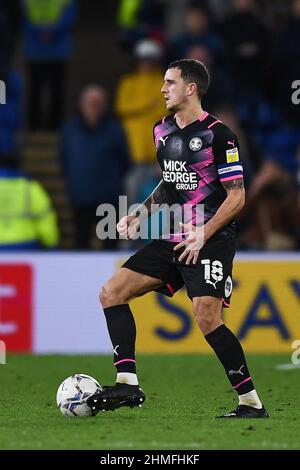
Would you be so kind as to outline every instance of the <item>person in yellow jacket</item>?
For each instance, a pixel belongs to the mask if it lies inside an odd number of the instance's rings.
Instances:
[[[130,202],[137,202],[132,200],[136,195],[136,190],[140,185],[140,181],[148,180],[155,176],[156,166],[155,148],[153,142],[153,137],[152,133],[153,123],[159,120],[165,113],[165,103],[160,91],[163,81],[163,75],[159,63],[162,56],[162,48],[158,43],[150,39],[145,39],[138,42],[134,49],[134,54],[136,61],[136,67],[134,71],[124,76],[120,81],[116,95],[116,111],[122,121],[126,134],[132,159],[135,166],[129,174],[125,182],[125,185]]]
[[[11,156],[0,156],[0,250],[14,250],[46,248],[55,248],[58,244],[59,238],[59,234],[56,216],[52,208],[50,200],[46,192],[38,182],[30,178],[18,170],[18,160]]]

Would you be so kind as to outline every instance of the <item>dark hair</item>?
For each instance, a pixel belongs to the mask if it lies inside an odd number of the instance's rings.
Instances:
[[[181,59],[170,63],[167,69],[176,68],[181,69],[181,75],[184,81],[190,83],[195,83],[197,86],[197,92],[200,100],[205,94],[209,87],[210,82],[210,78],[209,73],[205,65],[200,61],[192,59]]]

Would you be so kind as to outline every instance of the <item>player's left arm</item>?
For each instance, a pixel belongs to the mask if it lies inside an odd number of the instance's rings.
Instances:
[[[227,193],[227,197],[221,205],[214,216],[203,226],[199,227],[194,226],[191,224],[181,224],[182,228],[189,234],[187,238],[175,246],[175,251],[181,248],[185,248],[178,259],[180,262],[186,259],[186,264],[196,264],[200,250],[208,240],[213,235],[233,219],[241,210],[245,203],[245,192],[243,178],[240,178],[225,182],[222,183]]]
[[[232,220],[234,219],[236,215],[240,212],[243,207],[245,203],[245,196],[244,181],[242,177],[228,181],[224,181],[222,184],[225,189],[227,193],[227,197],[221,205],[214,216],[205,224],[204,229],[204,243],[213,235],[219,230]]]
[[[205,242],[219,230],[228,224],[241,210],[245,203],[245,193],[243,175],[243,165],[240,159],[238,139],[225,125],[221,124],[216,127],[213,147],[213,151],[215,156],[215,160],[220,182],[226,191],[226,197],[224,201],[220,206],[214,216],[205,224],[204,233],[204,240]]]
[[[220,181],[226,192],[226,197],[224,201],[220,206],[214,216],[204,225],[200,227],[193,226],[192,224],[182,224],[183,230],[189,234],[186,239],[175,246],[174,250],[185,248],[178,259],[181,261],[186,260],[186,264],[195,264],[198,258],[200,250],[209,239],[219,230],[228,224],[241,210],[245,203],[245,193],[243,177],[243,167],[239,155],[239,148],[237,140],[234,134],[224,125],[220,125],[215,134],[215,143],[213,147],[217,169]]]

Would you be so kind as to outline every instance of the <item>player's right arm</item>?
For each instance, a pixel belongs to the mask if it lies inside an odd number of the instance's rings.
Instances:
[[[163,204],[167,203],[167,195],[163,178],[159,183],[150,195],[146,199],[146,200],[137,207],[134,212],[122,218],[117,225],[117,229],[119,234],[123,237],[127,239],[131,239],[135,235],[138,230],[140,226],[141,220],[154,214]],[[165,117],[153,125],[153,139],[155,144],[156,140],[155,133],[156,127],[160,125],[164,121]]]
[[[167,197],[163,179],[161,180],[151,194],[147,197],[145,201],[138,206],[131,214],[122,218],[117,225],[117,229],[119,234],[124,238],[131,239],[135,234],[139,228],[141,220],[152,215],[163,205],[167,202]]]

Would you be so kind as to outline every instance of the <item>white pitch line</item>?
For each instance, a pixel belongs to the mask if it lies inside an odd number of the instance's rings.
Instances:
[[[300,364],[296,365],[291,363],[286,363],[288,364],[280,364],[275,366],[276,369],[279,370],[287,370],[300,369]]]
[[[170,442],[166,443],[158,441],[151,441],[147,443],[150,446],[158,446],[157,448],[169,449],[168,448],[174,449],[178,449],[183,447],[188,448],[199,450],[201,449],[200,444],[195,442],[186,443],[178,442],[174,443]],[[133,447],[135,444],[131,442],[130,442],[117,441],[112,444],[113,449],[117,446],[117,448],[129,447]],[[154,450],[156,449],[152,449],[150,450]]]

